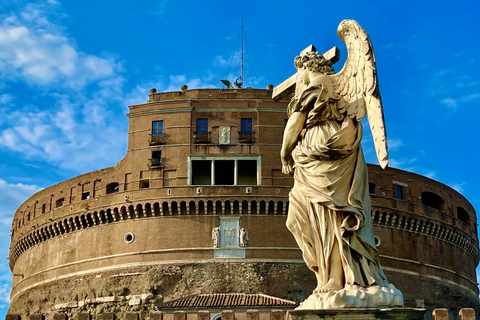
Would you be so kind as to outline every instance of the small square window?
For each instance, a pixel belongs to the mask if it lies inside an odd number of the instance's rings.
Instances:
[[[58,208],[64,206],[65,203],[64,198],[59,198],[61,199],[56,200],[55,207]]]
[[[139,187],[142,188],[149,188],[149,179],[142,179],[141,181],[140,179],[140,183]]]
[[[90,199],[90,192],[86,192],[82,193],[82,200],[85,200]]]

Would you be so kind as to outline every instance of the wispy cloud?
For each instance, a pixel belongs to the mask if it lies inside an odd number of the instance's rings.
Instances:
[[[390,151],[394,151],[398,149],[400,147],[404,145],[403,141],[402,139],[398,139],[390,138],[392,139],[388,139],[388,147]]]
[[[455,99],[450,97],[445,98],[439,101],[443,104],[453,109],[457,109],[460,104],[475,102],[479,102],[480,100],[480,93],[470,93],[472,94],[467,94]]]
[[[417,158],[413,157],[404,157],[406,158],[394,159],[389,159],[389,165],[392,167],[408,171],[417,171],[415,170],[416,168],[415,163],[417,162]]]
[[[453,108],[451,109],[456,109],[458,107],[458,103],[455,99],[448,97],[449,98],[445,98],[441,100],[440,101],[440,102],[448,107]]]
[[[460,193],[462,193],[464,192],[464,188],[467,184],[467,182],[463,181],[465,182],[456,182],[448,183],[449,186],[455,190]]]
[[[157,16],[162,16],[164,15],[169,2],[169,0],[159,0],[161,1],[157,1],[153,6],[152,14],[156,15]]]
[[[2,203],[2,207],[0,210],[0,219],[6,219],[9,221],[8,224],[11,224],[11,219],[13,218],[13,214],[17,207],[30,196],[41,189],[38,185],[31,185],[20,183],[10,183],[0,178],[0,203]],[[0,224],[3,224],[5,222],[0,220]]]
[[[63,34],[63,28],[49,21],[47,11],[48,5],[40,4],[29,4],[24,10],[17,14],[13,14],[3,19],[0,24],[0,75],[12,81],[22,81],[37,85],[54,85],[78,89],[88,84],[114,75],[116,71],[121,69],[121,65],[111,57],[101,57],[85,53],[76,49],[74,42]]]
[[[66,35],[63,27],[51,22],[49,9],[59,4],[54,1],[29,4],[21,11],[3,18],[0,24],[0,74],[3,81],[2,85],[5,92],[0,95],[0,104],[5,106],[2,111],[4,115],[0,125],[0,146],[21,153],[25,158],[41,160],[57,164],[61,167],[77,171],[91,170],[113,164],[123,156],[126,140],[126,120],[123,112],[115,112],[123,109],[121,96],[124,80],[121,66],[109,54],[101,57],[86,53],[76,48],[75,41]],[[8,90],[10,83],[20,83],[29,85],[32,89],[43,93],[30,100],[28,95],[17,96]],[[81,90],[88,86],[90,90]]]

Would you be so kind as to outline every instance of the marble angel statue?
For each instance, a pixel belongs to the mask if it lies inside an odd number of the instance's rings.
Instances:
[[[287,221],[287,226],[294,236],[303,253],[303,257],[309,269],[315,273],[318,284],[314,292],[299,308],[306,309],[324,309],[328,308],[394,306],[403,305],[403,297],[400,291],[388,282],[379,262],[379,254],[374,244],[367,168],[360,143],[362,136],[362,120],[367,114],[380,164],[384,169],[388,163],[388,153],[382,103],[378,85],[374,52],[368,35],[358,23],[352,20],[343,20],[338,28],[338,36],[347,44],[348,58],[342,70],[336,73],[327,59],[313,49],[296,57],[294,62],[297,69],[295,93],[287,108],[288,118],[284,134],[281,156],[283,173],[294,175],[295,182],[289,196],[290,203]]]

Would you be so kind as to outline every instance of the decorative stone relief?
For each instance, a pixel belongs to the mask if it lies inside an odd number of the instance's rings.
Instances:
[[[219,126],[219,144],[222,145],[229,145],[230,143],[230,126]]]
[[[249,241],[248,234],[248,230],[244,228],[240,228],[239,233],[239,246],[242,247],[246,247],[247,245],[248,239]]]
[[[215,248],[219,248],[220,246],[220,227],[216,227],[212,229],[212,233],[213,247]]]

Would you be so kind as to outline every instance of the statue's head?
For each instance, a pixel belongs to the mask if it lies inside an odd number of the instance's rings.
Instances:
[[[310,51],[296,57],[294,61],[295,67],[298,69],[305,69],[314,72],[325,74],[334,74],[335,72],[330,61],[325,59],[323,55],[317,52]]]

